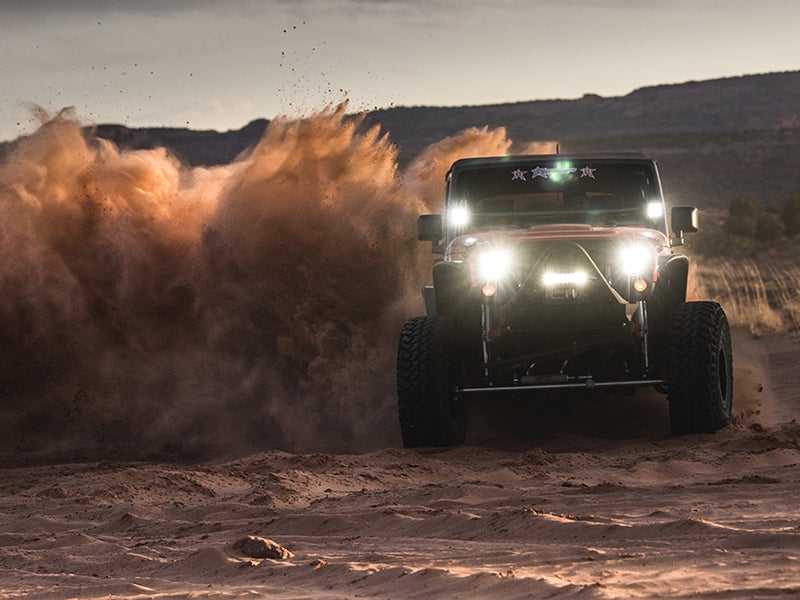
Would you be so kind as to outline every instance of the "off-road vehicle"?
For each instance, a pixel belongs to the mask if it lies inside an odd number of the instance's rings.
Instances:
[[[584,390],[592,394],[650,386],[667,395],[672,434],[714,432],[730,423],[733,396],[731,336],[725,313],[717,302],[687,301],[688,257],[673,250],[683,244],[683,234],[697,230],[697,209],[679,206],[671,209],[671,237],[657,167],[653,160],[635,156],[582,156],[550,155],[463,159],[455,162],[448,173],[444,213],[419,216],[419,240],[430,241],[439,258],[433,265],[432,284],[422,289],[427,315],[407,320],[401,333],[397,363],[397,384],[400,424],[405,447],[454,445],[465,442],[467,403],[475,398],[490,402],[497,394],[537,397],[546,402],[554,389]]]

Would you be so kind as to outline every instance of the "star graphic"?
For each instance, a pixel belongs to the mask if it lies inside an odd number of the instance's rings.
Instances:
[[[588,177],[594,179],[595,179],[594,173],[596,169],[586,166],[588,167],[581,168],[581,178]]]
[[[519,169],[515,169],[517,170],[512,171],[512,181],[517,180],[527,181],[525,175],[527,171]]]
[[[531,171],[533,180],[537,177],[542,177],[546,179],[548,178],[549,170],[548,168],[543,168],[537,166]]]

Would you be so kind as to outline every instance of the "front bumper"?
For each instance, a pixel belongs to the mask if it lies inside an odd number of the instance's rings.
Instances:
[[[601,389],[652,386],[658,388],[663,387],[667,382],[662,379],[642,379],[611,381],[597,381],[592,378],[575,378],[562,382],[527,384],[521,382],[519,385],[503,386],[497,387],[489,386],[456,388],[456,394],[461,395],[471,395],[493,393],[508,393],[531,392],[546,390],[580,390],[589,392]]]

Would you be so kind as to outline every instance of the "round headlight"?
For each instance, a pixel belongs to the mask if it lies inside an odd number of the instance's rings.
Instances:
[[[488,282],[496,281],[505,277],[509,272],[512,265],[512,257],[510,251],[504,248],[493,248],[482,252],[476,258],[476,274],[481,281]]]
[[[634,243],[621,248],[619,254],[619,260],[622,270],[629,275],[642,274],[650,272],[654,269],[655,261],[655,253],[652,246],[642,243]]]

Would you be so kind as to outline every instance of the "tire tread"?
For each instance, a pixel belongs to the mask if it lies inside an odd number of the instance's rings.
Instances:
[[[464,432],[457,419],[451,415],[448,406],[450,400],[449,377],[449,354],[448,350],[446,320],[441,317],[416,317],[406,322],[402,330],[398,347],[397,368],[397,388],[400,425],[404,446],[408,447],[457,445],[464,442]]]
[[[669,385],[668,400],[672,435],[681,435],[693,433],[713,433],[730,424],[733,385],[732,356],[729,326],[722,307],[716,302],[686,302],[678,306],[673,315],[669,347]],[[720,374],[719,361],[720,347],[725,352],[726,362],[725,372]],[[726,377],[727,403],[718,390],[721,384],[719,377]]]

